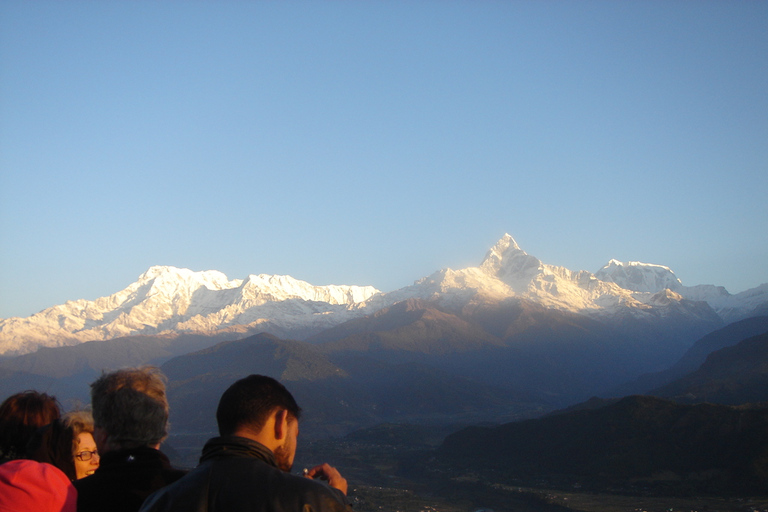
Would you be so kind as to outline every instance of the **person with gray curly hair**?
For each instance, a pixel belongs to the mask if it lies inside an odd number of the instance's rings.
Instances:
[[[168,459],[159,449],[168,432],[169,407],[166,395],[165,377],[158,368],[149,366],[138,368],[127,368],[103,374],[91,384],[91,401],[94,424],[94,437],[101,459],[99,468],[93,474],[75,482],[78,493],[78,512],[85,512],[109,510],[116,512],[136,512],[149,494],[181,478],[187,472],[172,468]]]

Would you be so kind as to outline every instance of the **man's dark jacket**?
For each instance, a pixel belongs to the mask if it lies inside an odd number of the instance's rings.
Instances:
[[[158,450],[147,447],[136,448],[107,452],[101,459],[99,467],[93,475],[77,480],[73,482],[78,492],[77,508],[78,512],[137,512],[148,495],[180,478],[187,472],[172,468],[167,457]]]
[[[288,473],[278,469],[273,453],[260,443],[242,437],[230,436],[211,439],[204,447],[199,466],[177,482],[155,493],[146,500],[141,512],[189,511],[196,512],[338,512],[351,510],[342,492],[317,481]]]

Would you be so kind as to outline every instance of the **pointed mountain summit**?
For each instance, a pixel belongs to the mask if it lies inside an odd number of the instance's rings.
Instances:
[[[506,253],[509,251],[516,253],[520,252],[525,254],[520,248],[514,239],[510,234],[507,233],[489,250],[480,266],[491,273],[496,272],[501,268],[501,264],[504,259]]]
[[[511,235],[505,234],[487,254],[479,268],[489,275],[499,279],[517,292],[522,292],[533,279],[544,270],[544,265],[538,258],[529,255],[521,249]]]

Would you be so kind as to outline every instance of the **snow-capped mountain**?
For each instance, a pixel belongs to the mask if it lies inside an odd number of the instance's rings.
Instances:
[[[573,271],[566,268],[546,264],[522,250],[508,233],[489,252],[479,266],[458,270],[444,269],[418,281],[413,285],[391,293],[374,296],[368,301],[372,303],[386,299],[392,302],[412,298],[435,300],[445,305],[460,305],[473,297],[499,300],[514,297],[530,300],[551,308],[602,318],[628,314],[637,317],[666,315],[673,309],[686,309],[688,313],[705,317],[715,315],[706,304],[692,304],[679,294],[658,284],[666,281],[660,278],[654,287],[644,285],[645,281],[652,282],[654,276],[642,275],[639,279],[647,289],[625,287],[606,276],[602,280],[599,275],[584,271]],[[667,268],[659,266],[647,266],[652,270]]]
[[[288,276],[270,275],[250,275],[246,280],[230,280],[223,273],[216,271],[199,272],[167,266],[154,266],[140,276],[138,280],[120,292],[93,301],[79,300],[52,307],[29,317],[0,320],[0,354],[11,355],[31,352],[42,346],[64,346],[86,341],[110,339],[123,336],[155,334],[167,331],[190,331],[211,332],[231,327],[264,324],[265,330],[295,332],[329,327],[354,316],[355,307],[379,291],[370,286],[315,286]]]
[[[680,291],[683,287],[682,283],[676,276],[672,270],[666,266],[649,264],[634,261],[625,263],[612,259],[595,274],[598,279],[618,284],[622,288],[638,292],[655,293],[667,289],[674,291]]]
[[[756,307],[768,305],[768,284],[736,295],[731,295],[723,288],[709,285],[685,287],[668,267],[612,260],[595,274],[546,264],[523,251],[509,234],[505,234],[487,254],[479,266],[457,270],[443,269],[402,289],[383,293],[370,286],[315,286],[288,276],[250,275],[244,280],[231,280],[219,271],[198,272],[166,266],[152,267],[124,290],[93,301],[79,300],[52,307],[29,317],[0,320],[0,355],[14,355],[32,352],[43,346],[59,346],[133,335],[147,335],[168,332],[214,332],[231,329],[253,332],[263,331],[300,339],[351,319],[370,314],[401,301],[414,298],[428,300],[448,307],[462,307],[473,301],[498,301],[514,297],[533,301],[546,307],[589,316],[604,321],[629,318],[649,320],[673,317],[694,319],[710,324],[721,322],[715,311],[728,321],[748,316]]]
[[[418,281],[413,285],[388,294],[373,297],[369,302],[374,302],[384,299],[395,302],[409,298],[436,300],[446,305],[459,304],[475,296],[493,300],[515,297],[530,299],[545,306],[577,312],[605,308],[608,304],[607,297],[613,302],[633,301],[631,292],[611,283],[602,282],[586,271],[572,271],[565,268],[545,264],[538,259],[524,252],[509,234],[505,234],[489,251],[479,266],[459,270],[443,269]]]
[[[711,285],[684,286],[671,269],[665,266],[635,262],[622,262],[612,259],[595,274],[598,279],[614,283],[625,289],[638,292],[657,293],[667,289],[680,294],[683,298],[693,301],[703,301],[713,308],[724,321],[729,323],[749,316],[759,307],[768,303],[768,284],[764,284],[755,288],[733,295],[728,292],[724,287]]]

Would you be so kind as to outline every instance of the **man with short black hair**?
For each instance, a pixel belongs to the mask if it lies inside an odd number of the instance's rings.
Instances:
[[[298,432],[298,422],[301,411],[290,392],[276,380],[266,376],[251,375],[236,382],[225,391],[220,400],[216,415],[220,436],[209,440],[204,447],[199,466],[177,482],[158,491],[148,498],[141,509],[142,512],[162,512],[188,510],[203,512],[225,511],[300,512],[340,512],[350,510],[346,498],[347,482],[335,468],[325,464],[310,469],[304,477],[290,474],[295,454]]]
[[[94,420],[94,437],[101,459],[99,468],[91,475],[74,482],[78,495],[78,512],[137,512],[145,498],[153,492],[181,478],[186,472],[172,468],[168,459],[158,448],[167,435],[169,408],[166,396],[164,375],[156,367],[143,367],[126,369],[104,374],[91,384],[92,409]]]

